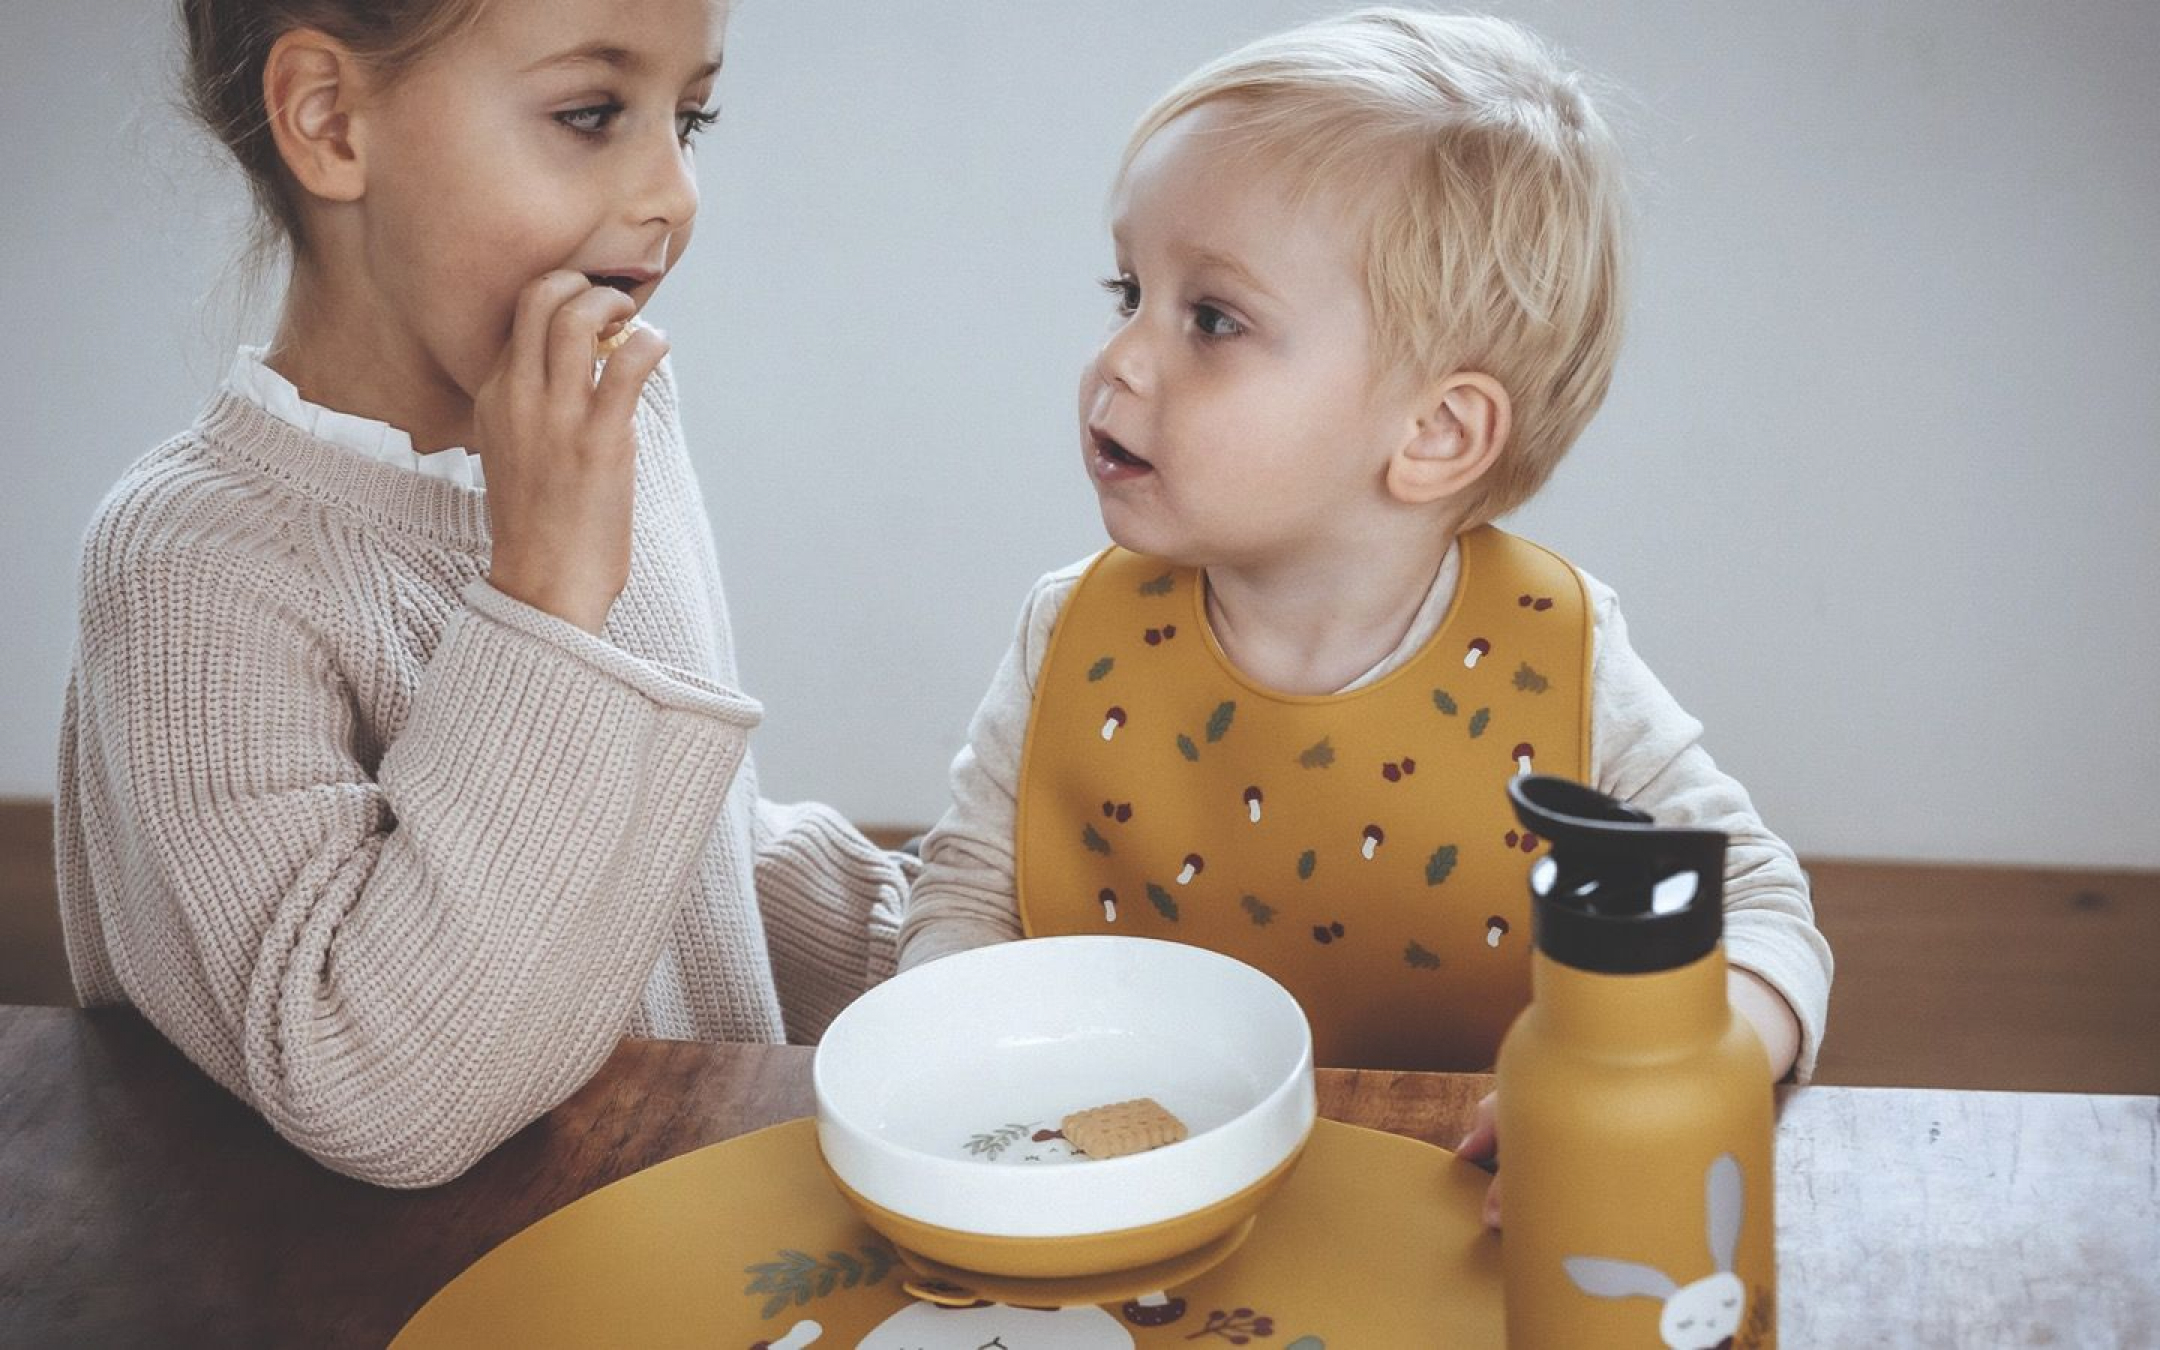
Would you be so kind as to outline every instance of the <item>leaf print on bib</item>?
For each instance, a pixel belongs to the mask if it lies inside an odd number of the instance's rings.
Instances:
[[[1513,676],[1513,685],[1516,689],[1533,694],[1541,694],[1547,691],[1550,686],[1549,679],[1534,669],[1528,662],[1523,662]]]
[[[1138,590],[1142,596],[1163,596],[1171,594],[1175,586],[1174,572],[1167,570],[1158,576],[1139,585]]]
[[[1490,720],[1490,708],[1481,708],[1471,715],[1468,725],[1468,734],[1473,739],[1481,737],[1489,724]]]
[[[1115,663],[1113,656],[1104,655],[1089,668],[1086,677],[1089,682],[1097,682],[1106,677],[1114,667]]]
[[[1408,942],[1404,954],[1404,962],[1414,969],[1427,970],[1437,970],[1441,963],[1439,956],[1413,940]]]
[[[1205,730],[1205,738],[1210,744],[1220,741],[1230,728],[1236,709],[1236,702],[1226,701],[1218,705],[1210,717]]]
[[[1429,857],[1425,873],[1426,881],[1429,886],[1435,886],[1445,882],[1456,866],[1458,855],[1457,845],[1450,844],[1439,848]]]
[[[1175,898],[1157,884],[1150,882],[1145,889],[1150,901],[1162,917],[1172,922],[1177,922],[1179,918],[1179,909]]]
[[[1310,768],[1327,768],[1334,762],[1335,752],[1330,743],[1330,738],[1325,738],[1299,754],[1297,760],[1301,767]]]

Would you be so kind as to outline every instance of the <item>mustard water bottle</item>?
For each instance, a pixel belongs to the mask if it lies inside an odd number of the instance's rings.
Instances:
[[[1531,870],[1533,920],[1532,1001],[1506,1035],[1497,1062],[1499,1136],[1505,1180],[1501,1242],[1508,1344],[1516,1350],[1649,1347],[1698,1350],[1754,1350],[1775,1345],[1773,1098],[1766,1053],[1751,1027],[1730,1007],[1722,939],[1723,833],[1659,827],[1648,816],[1576,782],[1540,774],[1512,779],[1507,789],[1521,823],[1552,846]]]

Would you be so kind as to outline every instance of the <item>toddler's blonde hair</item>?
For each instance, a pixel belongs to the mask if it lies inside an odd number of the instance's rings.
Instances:
[[[1607,393],[1621,335],[1627,218],[1617,140],[1586,94],[1584,77],[1537,37],[1507,20],[1375,6],[1265,37],[1202,67],[1162,97],[1141,119],[1128,144],[1119,177],[1153,136],[1200,105],[1233,98],[1240,106],[1225,148],[1258,154],[1288,178],[1301,201],[1327,194],[1359,209],[1365,233],[1365,274],[1380,359],[1389,371],[1422,381],[1469,369],[1488,373],[1508,390],[1514,412],[1509,444],[1478,488],[1466,525],[1492,519],[1522,504],[1541,487]]]

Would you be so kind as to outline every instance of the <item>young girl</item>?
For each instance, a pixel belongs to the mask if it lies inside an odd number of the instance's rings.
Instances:
[[[1603,399],[1618,344],[1622,218],[1617,148],[1575,75],[1530,34],[1500,21],[1382,8],[1268,37],[1191,75],[1141,119],[1114,187],[1110,333],[1080,379],[1079,446],[1115,549],[1040,579],[953,770],[955,805],[929,839],[905,935],[905,964],[1028,933],[1107,932],[1169,938],[1227,950],[1277,975],[1311,1013],[1319,1062],[1395,1068],[1482,1070],[1528,997],[1527,871],[1542,842],[1520,831],[1503,787],[1531,768],[1587,780],[1665,820],[1723,829],[1732,840],[1724,889],[1733,1004],[1761,1033],[1770,1078],[1809,1073],[1823,1026],[1831,968],[1799,865],[1698,743],[1701,732],[1632,649],[1614,593],[1549,552],[1489,526],[1536,491]],[[1489,1127],[1465,1143],[1472,1154],[1491,1148]]]
[[[79,641],[61,747],[58,850],[68,957],[85,1003],[132,1002],[195,1061],[326,1166],[388,1186],[446,1181],[579,1087],[624,1035],[809,1042],[852,996],[890,971],[911,863],[874,847],[827,808],[763,802],[746,749],[760,706],[740,692],[709,527],[682,440],[664,336],[635,318],[685,251],[699,203],[691,152],[721,60],[724,0],[369,0],[184,0],[193,105],[232,152],[293,259],[281,321],[267,350],[245,349],[197,422],[129,469],[95,516],[82,560]]]

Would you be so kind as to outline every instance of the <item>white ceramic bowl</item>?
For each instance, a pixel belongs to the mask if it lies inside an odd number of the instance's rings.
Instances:
[[[1279,1181],[1308,1137],[1316,1117],[1310,1028],[1295,1000],[1269,976],[1228,956],[1183,944],[1126,937],[1070,936],[1015,942],[961,953],[912,970],[869,991],[835,1018],[817,1050],[814,1068],[819,1140],[828,1168],[867,1221],[901,1245],[943,1262],[991,1273],[995,1264],[1036,1277],[1116,1267],[1106,1252],[1142,1250],[1121,1237],[1153,1232],[1155,1260],[1164,1243],[1197,1245],[1244,1221]],[[1149,1152],[1105,1160],[1074,1159],[1060,1140],[1037,1141],[1070,1111],[1151,1096],[1186,1123],[1190,1138]]]

